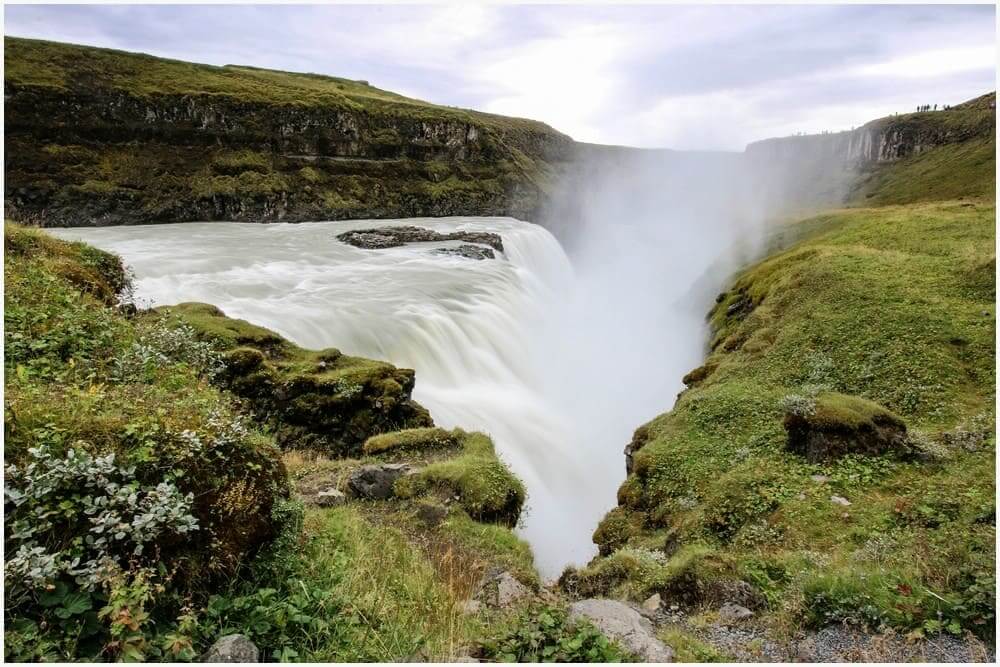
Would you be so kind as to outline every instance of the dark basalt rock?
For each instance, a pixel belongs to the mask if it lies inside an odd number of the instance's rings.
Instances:
[[[456,255],[465,258],[477,260],[491,259],[495,259],[495,254],[492,249],[470,244],[464,244],[454,248],[440,248],[433,251],[437,254],[441,254]]]
[[[361,230],[353,230],[336,235],[338,240],[353,246],[365,249],[382,249],[402,246],[409,243],[451,241],[456,240],[471,244],[480,244],[488,246],[499,252],[503,252],[502,238],[498,234],[487,232],[475,232],[461,231],[444,234],[429,229],[413,226],[395,226]]]
[[[360,468],[351,475],[348,481],[348,487],[355,497],[367,499],[387,499],[393,496],[393,486],[396,480],[403,475],[408,473],[413,469],[409,464],[394,464],[367,465]]]

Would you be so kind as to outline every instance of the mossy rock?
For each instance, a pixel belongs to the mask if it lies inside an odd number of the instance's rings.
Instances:
[[[369,437],[362,446],[363,454],[374,455],[390,452],[402,451],[406,452],[445,449],[458,447],[460,441],[461,431],[449,431],[436,427],[406,429]]]
[[[723,569],[713,559],[714,552],[702,544],[690,544],[670,557],[658,550],[628,547],[617,550],[608,556],[597,559],[585,568],[567,568],[559,579],[559,586],[572,596],[581,598],[612,597],[641,601],[654,594],[659,594],[667,604],[677,604],[689,607],[698,604],[704,597],[710,582],[722,576]]]
[[[685,375],[682,379],[683,384],[689,388],[698,385],[710,376],[716,369],[718,365],[716,362],[710,362],[694,369]]]
[[[435,493],[448,497],[457,496],[457,500],[473,519],[512,526],[517,523],[526,495],[523,483],[497,458],[492,441],[487,435],[480,433],[466,433],[458,431],[463,451],[456,457],[431,463],[396,481],[395,490],[397,497],[412,498]]]
[[[906,426],[901,418],[876,403],[860,397],[829,392],[816,396],[813,408],[786,412],[784,426],[788,434],[787,450],[803,456],[811,462],[825,461],[838,458],[848,454],[859,454],[875,456],[888,454],[903,455],[908,453],[906,442]]]
[[[184,303],[156,309],[154,316],[167,317],[169,321],[192,326],[203,339],[213,342],[222,350],[225,367],[216,379],[221,386],[248,401],[255,414],[270,424],[281,449],[309,449],[325,451],[335,456],[359,454],[368,439],[378,434],[409,428],[431,427],[433,423],[428,412],[411,398],[415,380],[414,372],[383,362],[344,355],[334,348],[316,351],[302,349],[270,330],[241,320],[227,317],[221,310],[208,304]]]
[[[645,515],[641,513],[630,511],[622,507],[616,507],[609,511],[593,534],[593,542],[598,546],[600,555],[606,556],[627,544],[630,538],[641,533]]]

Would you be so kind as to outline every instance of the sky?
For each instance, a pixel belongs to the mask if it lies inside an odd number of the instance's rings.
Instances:
[[[776,5],[772,6],[596,5],[462,5],[6,5],[4,34],[110,47],[211,64],[242,64],[363,79],[380,88],[441,104],[538,119],[580,141],[678,149],[741,150],[750,141],[796,133],[845,130],[886,114],[912,112],[918,104],[956,104],[996,88],[995,6],[991,5]]]

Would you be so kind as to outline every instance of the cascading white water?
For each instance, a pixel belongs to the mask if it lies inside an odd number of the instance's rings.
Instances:
[[[53,230],[60,237],[83,240],[121,255],[135,271],[136,298],[148,306],[194,301],[213,303],[231,316],[261,324],[308,348],[338,347],[346,353],[380,359],[417,370],[414,397],[428,408],[439,425],[487,431],[494,438],[501,456],[525,482],[530,498],[520,531],[532,546],[541,573],[555,577],[565,564],[585,562],[595,551],[590,536],[600,517],[614,504],[614,491],[624,476],[621,448],[627,433],[605,440],[599,417],[583,423],[571,407],[588,389],[570,388],[569,402],[550,394],[560,383],[549,377],[559,353],[541,342],[560,342],[544,335],[575,292],[573,269],[558,242],[543,227],[506,218],[407,219],[406,223],[448,232],[456,229],[498,232],[506,251],[495,260],[476,260],[430,252],[447,244],[418,244],[383,250],[363,250],[338,242],[334,236],[349,229],[401,224],[393,220],[286,224],[192,223],[150,226]]]

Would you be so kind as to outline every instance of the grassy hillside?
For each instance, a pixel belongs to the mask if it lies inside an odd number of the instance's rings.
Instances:
[[[7,37],[5,41],[6,146],[7,206],[13,218],[48,225],[110,224],[219,219],[256,221],[490,214],[530,215],[540,204],[553,165],[567,158],[573,141],[542,123],[435,105],[374,88],[366,83],[333,77],[233,66],[215,67],[105,49]]]
[[[706,363],[683,379],[688,387],[671,410],[638,429],[632,443],[634,467],[619,491],[619,506],[607,515],[593,536],[603,555],[581,571],[568,571],[561,580],[565,589],[579,595],[622,595],[639,601],[656,592],[692,614],[685,631],[671,630],[674,642],[691,642],[734,590],[744,590],[743,604],[759,607],[754,625],[780,637],[842,621],[923,634],[970,632],[985,639],[993,638],[995,611],[995,270],[994,141],[975,139],[932,149],[879,170],[872,179],[869,201],[902,205],[838,210],[791,225],[785,232],[803,239],[743,271],[710,312],[713,335]],[[923,200],[959,194],[979,199],[927,202]]]

